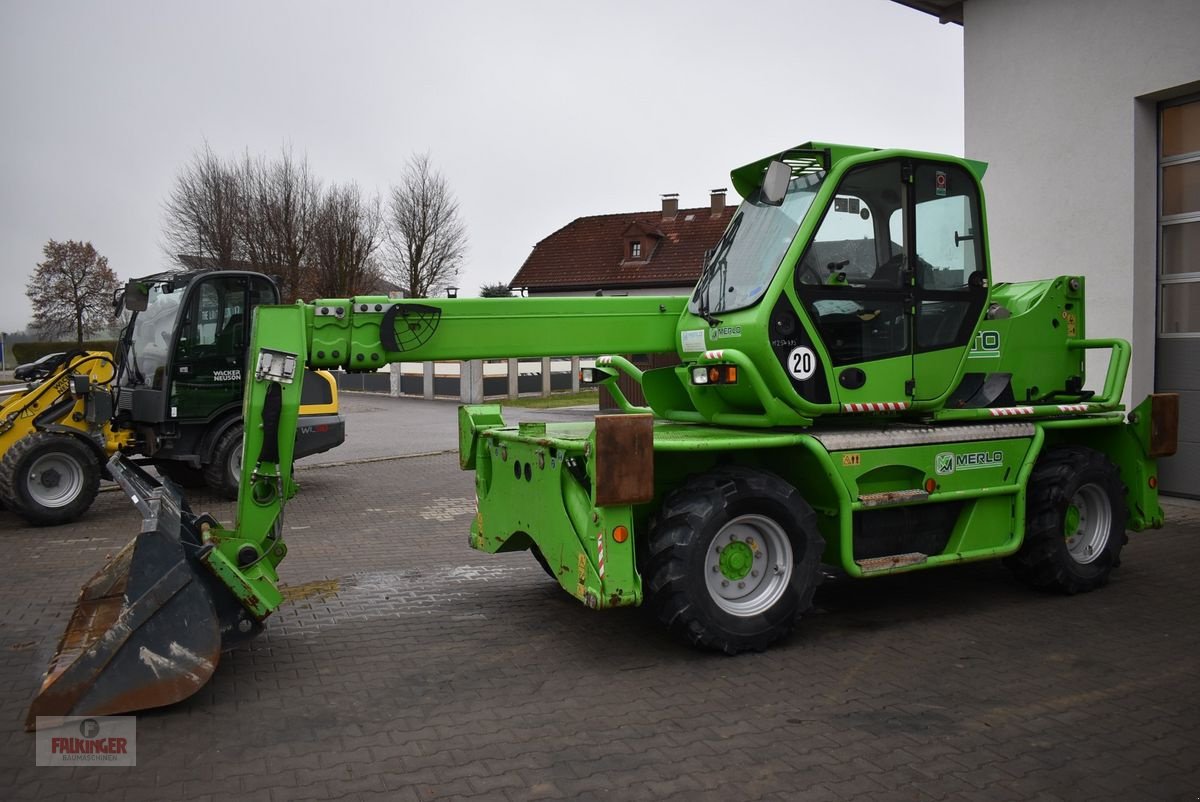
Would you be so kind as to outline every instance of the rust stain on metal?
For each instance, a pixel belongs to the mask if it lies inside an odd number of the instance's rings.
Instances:
[[[597,416],[595,435],[597,458],[595,470],[596,497],[595,502],[597,506],[619,505],[647,502],[654,497],[653,416],[648,414]]]

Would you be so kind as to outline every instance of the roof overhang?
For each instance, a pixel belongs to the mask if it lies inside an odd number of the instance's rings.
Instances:
[[[963,0],[892,0],[894,2],[937,17],[941,24],[953,23],[963,26]]]

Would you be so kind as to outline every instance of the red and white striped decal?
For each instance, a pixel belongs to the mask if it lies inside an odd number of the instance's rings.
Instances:
[[[1084,403],[1078,403],[1076,404],[1062,404],[1058,405],[1058,409],[1063,412],[1088,412],[1088,404]]]
[[[992,408],[988,411],[992,416],[1003,417],[1008,416],[1033,415],[1035,411],[1032,406],[1017,406],[1015,407]]]
[[[604,538],[603,531],[597,533],[598,572],[598,576],[603,581],[605,574]]]
[[[598,365],[606,365],[610,364],[613,358],[610,354],[605,356],[600,356],[596,357],[595,364]]]
[[[719,360],[723,358],[723,350],[711,350],[709,351],[705,351],[702,358],[710,360]]]
[[[865,412],[895,412],[902,411],[908,408],[909,402],[866,402],[862,403],[846,403],[841,406],[844,412],[858,413]]]

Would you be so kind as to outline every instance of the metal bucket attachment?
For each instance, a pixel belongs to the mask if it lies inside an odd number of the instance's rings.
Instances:
[[[41,687],[28,712],[26,729],[33,729],[38,716],[111,715],[175,703],[195,694],[208,680],[217,665],[222,646],[223,617],[237,617],[237,601],[195,557],[202,546],[197,519],[187,511],[177,487],[168,482],[161,484],[119,455],[109,462],[110,472],[143,513],[143,529],[85,585]]]

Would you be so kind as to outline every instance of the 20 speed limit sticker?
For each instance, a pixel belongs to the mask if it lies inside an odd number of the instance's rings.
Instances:
[[[817,368],[817,357],[811,348],[800,346],[791,350],[787,358],[787,368],[791,376],[798,381],[805,381],[813,376]]]

